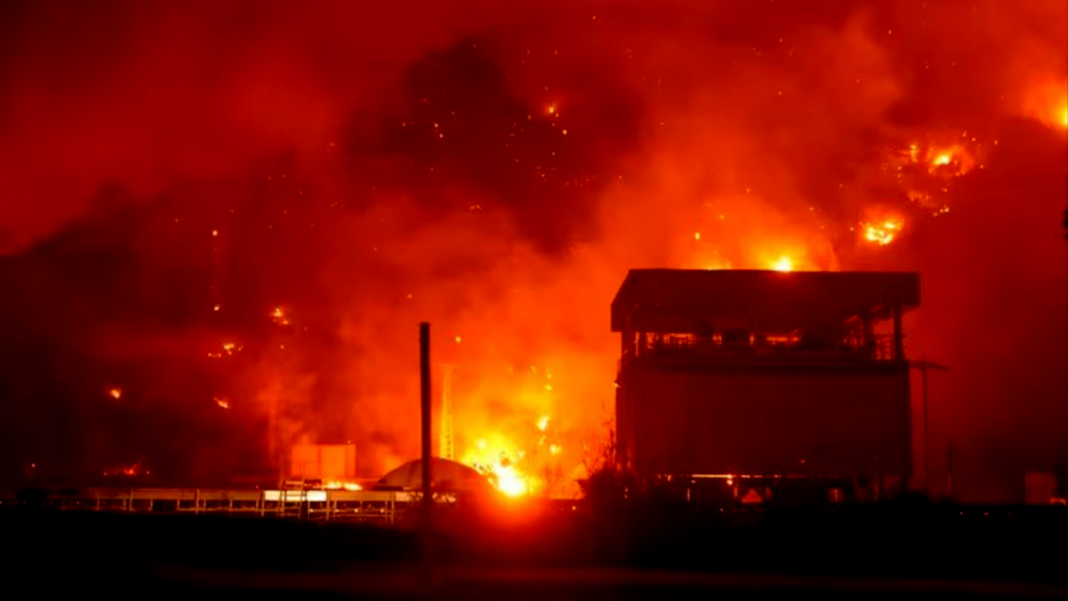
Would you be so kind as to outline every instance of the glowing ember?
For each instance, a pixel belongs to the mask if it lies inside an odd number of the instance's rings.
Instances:
[[[546,415],[542,415],[538,420],[537,425],[538,430],[544,432],[547,428],[550,420],[550,416]]]
[[[794,261],[788,256],[783,255],[777,261],[772,264],[771,269],[781,272],[789,272],[794,270]]]
[[[230,409],[230,403],[228,399],[224,397],[215,397],[213,399],[218,406],[223,409]]]
[[[550,115],[555,115],[557,111],[557,105],[554,103],[550,103],[546,108],[546,113]]]
[[[456,344],[460,344],[462,341],[462,340],[461,336],[457,335],[456,335],[454,339]]]
[[[221,344],[222,350],[220,351],[207,353],[208,357],[213,358],[221,358],[224,356],[231,356],[235,353],[243,349],[243,346],[233,342],[225,342]]]
[[[903,222],[899,220],[889,219],[877,224],[862,224],[864,240],[875,243],[881,246],[886,245],[892,242],[903,227]]]
[[[216,304],[213,306],[213,311],[217,312],[220,311],[222,305]]]
[[[280,307],[275,307],[271,314],[272,320],[277,324],[285,326],[290,324],[290,322],[283,307],[279,306]]]
[[[550,446],[550,451],[551,455],[558,455],[562,451],[562,447],[558,446],[560,445],[553,444],[551,445]]]
[[[695,232],[694,234],[694,238],[696,241],[700,241],[701,237],[701,236],[700,232]]]
[[[140,475],[150,475],[151,473],[143,459],[129,465],[118,465],[103,471],[103,476],[122,477],[132,477]]]
[[[117,400],[121,398],[122,394],[122,389],[117,387],[108,390],[108,395],[113,398]]]

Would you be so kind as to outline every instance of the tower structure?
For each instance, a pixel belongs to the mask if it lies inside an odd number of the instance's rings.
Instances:
[[[612,330],[621,333],[621,353],[616,393],[617,460],[621,467],[642,475],[733,479],[738,475],[774,483],[789,480],[852,480],[875,496],[890,488],[902,490],[912,466],[909,366],[904,350],[903,313],[919,306],[919,276],[914,273],[897,273],[647,270],[630,270],[612,304]]]
[[[453,418],[452,377],[457,366],[450,364],[443,364],[442,399],[439,444],[439,456],[450,461],[454,461]]]

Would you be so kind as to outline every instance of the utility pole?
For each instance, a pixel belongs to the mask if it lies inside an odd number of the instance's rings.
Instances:
[[[431,384],[430,361],[430,324],[423,321],[420,325],[421,432],[421,460],[422,494],[421,505],[422,517],[421,522],[422,546],[424,565],[428,573],[432,578],[433,571],[431,549],[432,526],[431,522],[432,512],[431,481]]]
[[[910,361],[909,364],[911,368],[920,370],[921,375],[923,438],[923,454],[924,476],[923,480],[925,492],[930,496],[930,446],[928,408],[928,377],[927,373],[930,369],[946,371],[949,367],[936,363],[927,361],[925,354],[920,361]]]

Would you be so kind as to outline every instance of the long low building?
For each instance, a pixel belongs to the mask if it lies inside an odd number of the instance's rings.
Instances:
[[[268,518],[283,518],[362,521],[394,523],[414,501],[411,492],[396,490],[253,490],[219,489],[153,488],[87,488],[67,491],[53,491],[42,493],[42,497],[31,501],[44,507],[65,510],[153,513],[214,514]],[[21,500],[11,498],[6,503],[15,504]]]

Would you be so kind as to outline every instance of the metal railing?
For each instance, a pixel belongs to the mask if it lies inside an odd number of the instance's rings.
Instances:
[[[335,521],[372,521],[393,524],[413,502],[412,494],[402,491],[267,490],[195,489],[146,488],[111,489],[90,488],[75,491],[51,492],[44,496],[43,506],[66,511],[99,511],[129,513],[192,514],[208,514],[270,518]]]
[[[620,368],[634,360],[650,359],[658,361],[678,361],[718,363],[722,362],[819,363],[888,363],[894,361],[892,338],[888,336],[876,336],[867,347],[859,338],[846,338],[824,347],[813,347],[800,344],[765,344],[748,342],[730,343],[707,341],[658,343],[642,348],[637,354],[625,353],[616,365]]]

